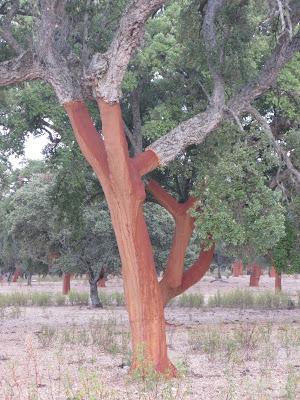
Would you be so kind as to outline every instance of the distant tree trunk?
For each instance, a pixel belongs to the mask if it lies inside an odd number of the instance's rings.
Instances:
[[[105,269],[102,266],[100,273],[99,279],[97,284],[99,285],[97,286],[101,288],[106,287]]]
[[[242,275],[243,275],[243,265],[241,261],[235,261],[232,265],[232,269],[233,277],[238,277]]]
[[[63,291],[62,291],[64,295],[67,295],[69,293],[70,289],[71,274],[63,274]]]
[[[261,274],[262,276],[262,271],[260,267],[254,264],[254,265],[251,266],[250,284],[250,287],[259,287],[259,282]]]
[[[221,270],[221,266],[222,265],[218,264],[217,269],[217,276],[218,280],[222,280]]]
[[[88,269],[89,271],[87,275],[88,277],[90,288],[90,300],[92,307],[99,308],[103,308],[103,306],[99,298],[98,291],[98,285],[101,275],[103,278],[103,270],[102,268],[100,272],[95,272],[90,266]]]
[[[28,272],[27,273],[27,286],[31,286],[32,282],[32,273]]]
[[[13,283],[17,282],[18,278],[21,276],[22,272],[21,268],[17,266],[13,275],[12,282],[15,282]]]
[[[269,277],[274,278],[276,277],[276,271],[274,266],[272,266],[269,271]]]
[[[282,289],[282,277],[281,273],[277,273],[276,271],[275,276],[275,290],[277,291],[281,291]]]
[[[103,308],[102,303],[101,303],[99,298],[98,291],[97,280],[93,279],[89,279],[90,291],[90,298],[92,307],[99,308]]]

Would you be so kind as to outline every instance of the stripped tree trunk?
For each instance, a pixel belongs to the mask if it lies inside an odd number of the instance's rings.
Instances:
[[[104,141],[96,131],[86,108],[81,102],[73,102],[64,105],[71,121],[75,135],[84,154],[92,166],[100,181],[109,207],[121,258],[124,283],[124,289],[131,327],[133,351],[133,368],[138,367],[141,351],[144,351],[143,357],[151,362],[156,370],[164,373],[173,372],[173,367],[167,356],[163,303],[156,275],[151,243],[144,219],[142,206],[145,198],[145,193],[143,184],[137,168],[133,166],[133,161],[129,158],[127,144],[124,134],[120,107],[118,103],[111,105],[99,100],[98,104],[100,109]]]
[[[274,278],[275,278],[276,274],[276,271],[274,266],[272,266],[269,271],[269,277]]]
[[[97,284],[100,288],[106,287],[106,285],[105,270],[102,266],[99,276],[99,278]]]
[[[259,287],[259,282],[261,274],[262,276],[262,271],[260,267],[255,264],[251,266],[250,284],[250,287]]]
[[[64,274],[63,277],[63,289],[62,291],[64,295],[67,295],[68,294],[70,290],[70,286],[71,274]]]
[[[243,263],[240,261],[235,261],[232,265],[232,269],[233,277],[238,277],[242,275],[243,275]]]
[[[13,283],[17,282],[18,278],[22,275],[22,271],[20,267],[18,266],[17,266],[13,275],[12,282],[15,282]]]
[[[281,291],[282,289],[282,277],[281,273],[279,273],[275,272],[275,290],[277,291]]]
[[[208,270],[212,261],[214,250],[214,246],[207,250],[200,250],[199,257],[187,271],[184,271],[184,259],[187,248],[194,229],[194,218],[189,214],[189,209],[195,205],[195,199],[191,197],[184,203],[179,203],[169,194],[154,181],[150,181],[147,188],[161,205],[168,210],[175,220],[175,231],[171,250],[167,265],[166,271],[160,283],[164,306],[174,297],[182,293],[201,279]]]
[[[31,286],[32,282],[32,274],[33,273],[29,272],[27,274],[27,285],[30,286]]]

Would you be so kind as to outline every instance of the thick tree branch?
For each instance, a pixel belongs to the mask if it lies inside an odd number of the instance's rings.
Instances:
[[[248,104],[268,90],[276,81],[278,75],[284,66],[292,59],[295,54],[300,51],[300,32],[298,32],[291,41],[289,38],[288,33],[281,37],[272,54],[265,63],[263,67],[257,76],[257,78],[251,81],[240,90],[228,103],[228,107],[238,115],[242,112],[247,110]]]
[[[168,259],[166,270],[160,284],[164,301],[168,296],[168,300],[178,294],[190,282],[198,276],[199,264],[202,265],[203,257],[203,252],[201,252],[201,262],[198,260],[191,268],[191,273],[184,272],[184,261],[187,248],[194,230],[194,219],[189,213],[190,208],[195,204],[195,200],[192,196],[184,203],[179,203],[156,182],[151,179],[147,186],[147,190],[153,195],[160,205],[164,207],[167,211],[171,213],[175,221],[175,230],[172,245]]]
[[[97,175],[101,178],[101,182],[106,182],[109,178],[107,157],[103,139],[94,126],[94,125],[87,108],[82,101],[75,101],[77,102],[65,103],[64,106],[69,117],[75,136],[83,154]]]
[[[211,263],[213,259],[214,249],[214,245],[208,250],[201,250],[198,258],[189,269],[183,272],[182,277],[181,283],[178,287],[171,288],[163,278],[160,282],[160,287],[164,304],[165,305],[173,298],[179,295],[198,282],[205,274],[209,270]]]
[[[206,49],[209,70],[210,70],[213,80],[213,92],[211,98],[212,104],[218,107],[223,107],[225,98],[224,93],[224,82],[222,77],[221,68],[221,64],[223,56],[223,51],[220,47],[218,50],[217,40],[215,30],[215,19],[217,14],[223,6],[226,0],[209,0],[208,2],[203,24],[203,30],[204,42]]]
[[[44,77],[44,73],[39,64],[30,50],[28,50],[19,56],[10,60],[0,63],[0,86],[7,86],[13,84],[20,83],[25,81],[38,79]]]
[[[82,49],[82,61],[85,66],[88,62],[89,54],[88,44],[89,28],[90,10],[91,0],[86,0],[84,17],[83,20],[83,30]]]
[[[160,165],[166,165],[171,161],[187,147],[193,144],[199,144],[203,142],[208,134],[214,130],[221,122],[226,117],[225,114],[226,109],[230,109],[237,117],[243,112],[247,110],[249,103],[269,89],[275,82],[281,69],[285,66],[300,49],[300,32],[290,41],[287,33],[281,39],[259,73],[256,79],[254,79],[247,84],[229,100],[226,106],[222,109],[211,106],[204,112],[195,116],[188,120],[181,123],[167,134],[156,141],[147,148],[155,153],[159,160]]]
[[[148,18],[164,4],[166,0],[132,0],[126,9],[120,21],[119,27],[107,53],[103,55],[97,53],[93,58],[91,64],[86,74],[92,82],[95,94],[97,98],[102,98],[109,102],[114,102],[119,100],[121,94],[120,89],[122,80],[132,55],[139,45],[144,35],[145,25]]]

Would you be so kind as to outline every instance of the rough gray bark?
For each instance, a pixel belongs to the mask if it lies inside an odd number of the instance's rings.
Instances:
[[[89,272],[89,276],[90,294],[90,299],[92,307],[99,308],[103,308],[103,306],[101,302],[100,301],[98,293],[98,287],[97,285],[101,275],[102,271],[102,270],[98,272],[93,272],[95,271],[91,268],[88,268]]]
[[[165,0],[133,0],[126,9],[120,21],[119,29],[118,29],[107,53],[102,55],[98,53],[94,55],[86,75],[91,82],[94,91],[95,97],[104,99],[108,102],[112,102],[119,101],[121,94],[121,84],[126,70],[130,60],[134,52],[139,46],[144,35],[145,26],[147,19],[167,1]]]
[[[29,271],[27,274],[27,286],[31,286],[32,282],[32,275]]]
[[[18,56],[14,58],[4,62],[0,63],[0,86],[8,86],[8,85],[20,83],[25,81],[38,79],[43,77],[43,71],[39,63],[35,58],[34,54],[31,50],[27,50]]]
[[[90,289],[90,298],[92,307],[99,308],[103,308],[103,306],[99,298],[97,284],[97,280],[93,279],[94,280],[89,279]]]
[[[208,2],[203,24],[203,34],[207,55],[208,66],[212,76],[214,85],[212,95],[209,102],[215,106],[223,107],[225,99],[224,88],[224,83],[221,71],[224,53],[222,48],[218,48],[218,46],[215,31],[215,19],[217,14],[223,6],[226,0],[210,0]]]

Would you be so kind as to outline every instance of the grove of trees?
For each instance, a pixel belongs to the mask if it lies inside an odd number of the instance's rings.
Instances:
[[[101,264],[118,265],[117,244],[121,262],[125,295],[131,330],[133,350],[133,369],[139,366],[141,347],[157,371],[172,375],[176,372],[167,355],[164,307],[170,300],[197,282],[209,270],[215,248],[246,260],[260,255],[268,258],[279,271],[299,271],[300,171],[299,96],[300,4],[298,0],[171,0],[118,0],[112,1],[40,0],[0,1],[0,91],[1,206],[0,211],[2,264],[21,254],[30,266],[37,262],[46,263],[50,252],[59,251],[62,269],[75,265],[92,276]],[[29,182],[11,181],[6,160],[10,154],[22,154],[24,141],[29,132],[36,135],[48,134],[50,143],[45,150],[47,169],[31,175]],[[167,252],[173,225],[162,206],[174,219],[174,233],[169,256]],[[157,280],[157,269],[165,270],[161,281]]]

